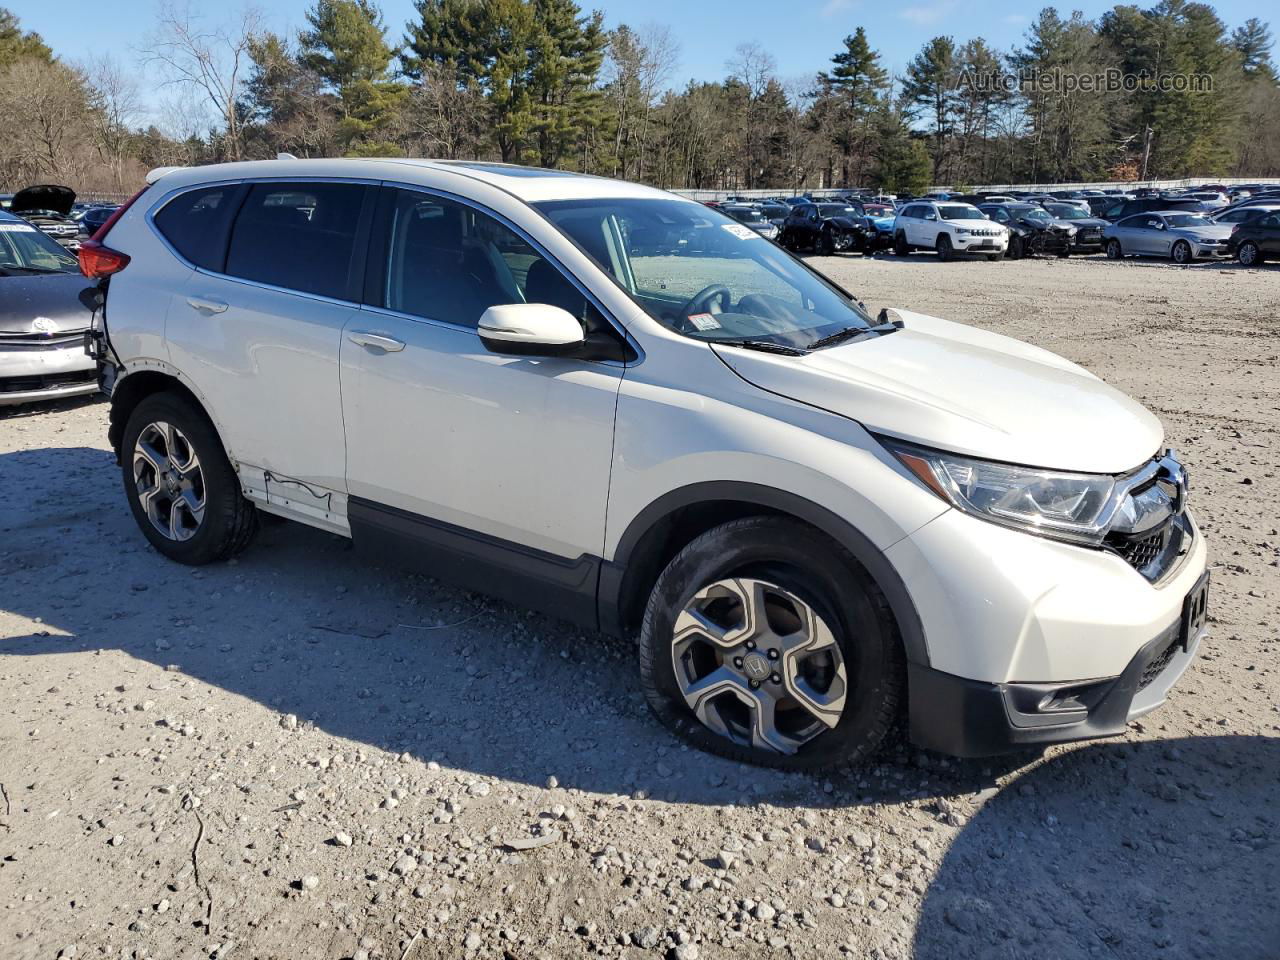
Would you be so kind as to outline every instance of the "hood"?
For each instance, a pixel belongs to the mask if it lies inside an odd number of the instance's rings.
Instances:
[[[846,216],[823,217],[825,223],[833,224],[842,228],[851,230],[860,228],[860,224],[853,218]]]
[[[882,232],[892,232],[896,221],[896,217],[891,215],[889,216],[871,218],[875,227]]]
[[[56,185],[36,185],[24,189],[15,194],[10,205],[10,212],[17,214],[29,211],[52,211],[64,216],[69,215],[75,200],[76,194],[70,187]]]
[[[1079,472],[1118,473],[1133,469],[1156,453],[1163,440],[1163,427],[1151,412],[1082,368],[1048,351],[977,328],[900,310],[905,328],[887,335],[821,350],[803,357],[789,357],[712,345],[723,361],[743,379],[767,391],[856,420],[870,430],[938,449],[1011,463]]]
[[[91,312],[78,298],[81,290],[95,286],[93,282],[78,274],[45,274],[0,277],[0,334],[54,333],[83,330],[90,326]]]
[[[1080,229],[1092,228],[1103,229],[1111,225],[1108,221],[1098,218],[1091,218],[1093,217],[1066,221]]]
[[[1188,227],[1172,227],[1170,231],[1178,235],[1201,240],[1226,240],[1231,234],[1234,224],[1212,224],[1212,225]]]

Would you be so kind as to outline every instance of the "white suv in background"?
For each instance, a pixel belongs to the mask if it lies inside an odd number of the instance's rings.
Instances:
[[[617,682],[640,685],[657,716],[688,742],[730,757],[792,769],[816,769],[867,757],[903,714],[916,744],[967,756],[1122,732],[1128,720],[1158,706],[1193,658],[1206,623],[1206,547],[1186,507],[1187,480],[1154,415],[1068,360],[996,334],[905,311],[869,316],[855,298],[753,231],[704,205],[647,187],[553,171],[471,162],[289,159],[165,171],[83,250],[81,263],[106,294],[94,340],[127,502],[147,540],[164,555],[190,565],[224,560],[250,543],[261,510],[348,537],[378,560],[399,557],[436,575],[600,629],[640,636],[638,672]]]
[[[935,250],[941,260],[949,260],[958,255],[984,255],[991,261],[1002,259],[1009,241],[1009,230],[991,220],[976,207],[965,202],[912,201],[898,211],[894,226],[894,253],[903,257],[915,249]]]

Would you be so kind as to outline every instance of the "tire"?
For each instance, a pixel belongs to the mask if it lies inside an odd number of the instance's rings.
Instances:
[[[1065,245],[1057,254],[1058,258],[1063,259],[1069,258],[1071,254],[1071,249],[1069,245]]]
[[[810,526],[784,517],[751,517],[721,525],[694,539],[669,563],[656,582],[646,606],[639,647],[641,685],[652,711],[671,731],[694,747],[742,762],[789,770],[823,770],[861,761],[871,756],[897,721],[905,687],[905,666],[899,634],[883,594],[849,553]],[[762,648],[749,653],[742,645],[729,650],[710,641],[701,630],[686,628],[685,653],[678,657],[677,623],[692,623],[686,608],[701,603],[726,603],[730,621],[745,609],[733,597],[760,594],[750,589],[725,592],[725,585],[748,581],[766,592],[771,644],[786,636],[828,637],[821,653],[795,652],[770,661]],[[754,682],[762,701],[781,696],[780,718],[765,746],[750,731],[758,713],[727,688],[699,702],[713,725],[700,719],[684,694],[690,683],[690,665],[711,655],[705,667],[749,699],[758,695],[748,688],[751,675],[768,678]],[[836,653],[845,672],[838,699],[827,703],[825,723],[792,697],[780,676],[810,669],[817,658],[827,666],[807,688],[826,698],[837,688]],[[790,632],[797,622],[815,624],[814,630]],[[783,731],[784,725],[808,724],[804,730]],[[814,615],[809,620],[795,615],[804,608]],[[785,665],[769,675],[770,663]],[[779,615],[789,627],[773,623]]]
[[[941,234],[936,238],[935,247],[939,260],[943,262],[948,262],[954,259],[954,252],[951,239],[948,234]]]
[[[815,243],[815,253],[820,256],[832,256],[835,252],[835,246],[830,232],[823,230]]]
[[[905,234],[899,231],[894,237],[893,248],[894,254],[901,257],[909,255],[911,251],[911,247],[906,243]]]
[[[990,262],[997,262],[1003,258],[1003,254],[990,254],[985,258]]]
[[[1253,241],[1246,241],[1239,246],[1237,253],[1237,259],[1242,265],[1249,266],[1253,266],[1260,265],[1264,262],[1264,258],[1257,244]]]
[[[1014,236],[1010,241],[1006,253],[1007,257],[1014,260],[1021,259],[1025,256],[1025,244],[1024,239],[1020,236]]]
[[[1185,241],[1179,240],[1173,246],[1170,253],[1171,260],[1176,263],[1185,265],[1193,260],[1193,255],[1189,244]]]
[[[1120,241],[1112,237],[1107,243],[1105,252],[1108,259],[1119,260],[1123,258],[1124,254]]]
[[[247,548],[258,528],[258,512],[241,494],[238,479],[215,430],[205,413],[184,397],[174,393],[160,393],[145,398],[130,415],[121,442],[122,476],[125,493],[136,522],[152,546],[171,560],[190,565],[201,565],[229,558]],[[151,487],[150,508],[144,502],[143,487]],[[157,467],[167,465],[171,486]],[[147,455],[138,444],[143,439]]]

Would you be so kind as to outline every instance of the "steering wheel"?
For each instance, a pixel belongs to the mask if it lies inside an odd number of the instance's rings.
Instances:
[[[720,312],[725,312],[731,306],[732,296],[728,287],[722,284],[713,284],[706,287],[688,300],[680,310],[677,319],[677,324],[685,328],[684,332],[688,332],[692,325],[688,319],[689,315],[712,312],[712,304],[718,300],[720,304]]]

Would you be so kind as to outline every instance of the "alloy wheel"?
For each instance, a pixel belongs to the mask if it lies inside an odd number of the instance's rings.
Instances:
[[[1258,248],[1252,242],[1247,242],[1239,248],[1238,256],[1240,263],[1247,266],[1251,266],[1257,261]]]
[[[139,503],[151,524],[162,536],[175,541],[186,541],[196,534],[204,518],[206,499],[205,481],[200,462],[193,446],[179,429],[167,422],[152,422],[140,432],[134,448],[132,474]]]
[[[739,577],[716,581],[697,591],[675,620],[672,647],[672,664],[681,695],[699,720],[709,729],[737,743],[791,755],[822,732],[837,727],[845,705],[848,683],[843,655],[831,629],[813,607],[789,591],[763,580]]]

